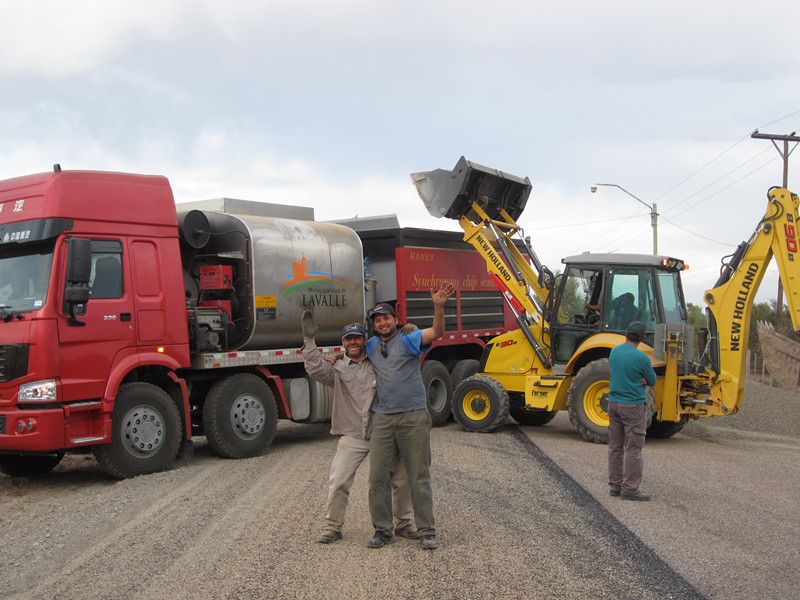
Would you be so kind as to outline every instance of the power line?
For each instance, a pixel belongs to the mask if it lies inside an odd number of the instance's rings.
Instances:
[[[727,247],[736,246],[736,244],[732,244],[727,242],[723,242],[703,235],[695,232],[689,229],[675,223],[669,219],[662,215],[661,214],[662,219],[666,221],[672,225],[680,229],[697,237],[719,244]]]
[[[565,228],[578,227],[595,224],[625,220],[642,213],[637,213],[626,217],[621,217],[591,221],[561,225],[556,225],[537,227],[531,227],[525,229],[529,231],[534,231]]]

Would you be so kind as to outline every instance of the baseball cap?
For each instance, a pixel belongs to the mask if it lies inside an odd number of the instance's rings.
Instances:
[[[628,326],[626,332],[626,337],[632,341],[636,341],[639,342],[643,340],[646,330],[645,324],[641,322],[637,321],[632,321]]]
[[[366,330],[362,324],[356,323],[352,323],[343,327],[342,334],[342,339],[348,336],[357,335],[364,337],[366,337]]]
[[[368,314],[368,319],[372,320],[376,314],[380,314],[396,316],[396,312],[392,306],[386,303],[379,303],[370,310]]]

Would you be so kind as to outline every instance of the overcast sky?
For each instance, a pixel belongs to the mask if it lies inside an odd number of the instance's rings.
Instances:
[[[354,1],[282,2],[174,0],[51,2],[2,2],[0,28],[0,178],[48,170],[57,161],[66,169],[93,169],[162,174],[169,178],[178,202],[226,196],[315,207],[318,220],[397,213],[403,226],[457,229],[457,223],[428,216],[408,176],[413,171],[452,167],[460,156],[533,180],[534,190],[521,221],[542,261],[555,270],[564,256],[585,251],[651,252],[652,236],[648,209],[618,189],[606,188],[590,194],[592,182],[616,183],[659,210],[659,253],[683,257],[691,266],[684,279],[688,300],[697,303],[716,278],[720,258],[749,236],[766,208],[766,189],[781,183],[782,165],[771,143],[748,138],[753,129],[784,134],[800,129],[800,59],[795,40],[800,4],[787,1],[554,2]],[[800,150],[790,161],[789,187],[800,188]],[[763,285],[760,300],[775,297],[775,269]]]

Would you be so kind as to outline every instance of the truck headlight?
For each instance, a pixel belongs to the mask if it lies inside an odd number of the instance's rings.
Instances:
[[[18,403],[46,403],[57,401],[56,381],[53,379],[28,383],[20,386],[18,394]]]

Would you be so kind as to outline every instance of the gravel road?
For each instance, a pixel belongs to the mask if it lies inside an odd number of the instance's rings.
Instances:
[[[357,478],[342,542],[327,547],[314,543],[325,501],[325,480],[336,444],[323,427],[282,425],[272,451],[267,456],[241,461],[224,461],[211,456],[205,445],[198,445],[193,462],[177,470],[118,482],[105,480],[90,457],[71,457],[47,477],[0,480],[0,572],[6,594],[40,598],[136,597],[313,598],[485,598],[639,598],[700,597],[696,590],[653,553],[638,538],[514,427],[492,436],[462,433],[455,425],[433,431],[435,512],[442,546],[434,552],[425,552],[414,542],[403,540],[377,551],[364,546],[371,532],[366,505],[366,469]]]
[[[366,464],[357,477],[342,541],[328,547],[314,543],[324,506],[327,471],[336,446],[325,427],[281,423],[273,448],[266,456],[240,461],[218,460],[200,438],[192,461],[172,471],[118,482],[106,479],[91,456],[68,456],[52,474],[37,478],[0,478],[0,595],[21,598],[159,597],[264,598],[601,598],[784,597],[800,584],[793,567],[800,559],[795,501],[800,491],[800,439],[784,436],[798,429],[797,396],[759,385],[748,387],[748,397],[739,415],[691,424],[676,439],[647,444],[645,481],[655,500],[647,505],[608,498],[603,479],[605,448],[579,441],[562,414],[545,428],[519,428],[509,423],[494,435],[464,433],[454,424],[433,431],[434,504],[441,547],[429,553],[407,539],[377,551],[365,548],[371,531],[367,508]]]

